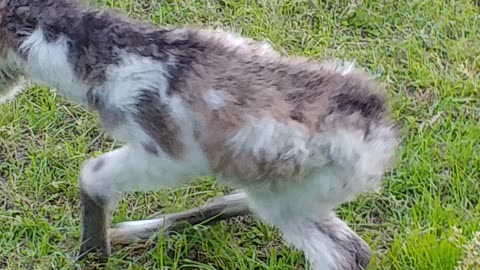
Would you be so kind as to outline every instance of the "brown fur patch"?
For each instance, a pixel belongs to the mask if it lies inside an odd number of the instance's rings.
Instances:
[[[175,54],[179,62],[171,79],[170,92],[181,96],[198,116],[196,120],[200,125],[198,139],[208,157],[215,172],[247,179],[275,179],[301,178],[304,171],[303,165],[293,160],[272,159],[266,160],[260,156],[254,157],[247,151],[236,155],[227,144],[227,140],[241,128],[249,123],[250,118],[262,119],[269,118],[292,129],[297,129],[305,135],[305,139],[334,131],[338,129],[361,130],[368,136],[373,125],[389,125],[389,122],[381,87],[364,72],[355,69],[345,75],[333,68],[331,63],[315,63],[299,58],[288,58],[280,56],[276,53],[267,51],[258,44],[247,42],[242,46],[233,45],[227,37],[224,41],[221,33],[204,31],[190,34],[190,42],[198,48],[209,47],[209,51],[186,51]],[[211,90],[223,92],[227,97],[220,108],[212,109],[202,98]]]
[[[176,159],[180,159],[183,155],[184,151],[181,139],[181,130],[172,116],[170,110],[166,104],[162,103],[157,91],[143,90],[137,98],[137,100],[134,116],[138,124],[142,127],[146,134],[152,138],[160,147],[165,153]]]

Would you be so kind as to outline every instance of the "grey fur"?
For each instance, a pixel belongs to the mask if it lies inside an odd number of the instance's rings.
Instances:
[[[123,123],[126,122],[126,113],[121,110],[117,108],[107,106],[103,107],[103,106],[98,109],[102,126],[107,130],[111,130],[119,126]]]
[[[157,147],[154,142],[143,142],[142,145],[146,152],[147,152],[155,156],[158,156],[159,154]]]
[[[105,159],[101,157],[100,157],[96,160],[95,164],[92,169],[94,172],[98,172],[104,165],[105,163]]]
[[[119,63],[120,59],[119,52],[123,50],[164,61],[171,55],[181,54],[180,64],[186,65],[191,62],[189,55],[194,55],[193,51],[204,51],[204,46],[191,39],[192,32],[179,39],[177,35],[167,30],[157,28],[152,25],[138,22],[133,23],[130,19],[118,12],[111,10],[97,10],[85,8],[79,1],[59,0],[26,0],[12,1],[2,0],[7,3],[3,10],[5,27],[8,31],[8,42],[14,48],[18,48],[24,39],[39,27],[43,30],[47,41],[54,42],[61,36],[65,36],[69,41],[69,58],[79,78],[89,83],[96,82],[100,84],[104,81],[106,68],[110,65]]]

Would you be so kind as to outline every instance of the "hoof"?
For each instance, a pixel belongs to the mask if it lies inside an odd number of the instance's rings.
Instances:
[[[108,258],[111,254],[111,248],[109,243],[104,241],[95,241],[91,240],[89,241],[83,241],[78,255],[78,261],[88,260],[92,260],[101,263],[105,263],[108,259]]]

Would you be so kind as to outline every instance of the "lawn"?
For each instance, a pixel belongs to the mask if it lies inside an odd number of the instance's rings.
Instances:
[[[98,2],[103,5],[119,7],[132,16],[150,20],[160,25],[197,24],[230,29],[259,40],[266,39],[282,54],[308,56],[316,59],[331,58],[354,59],[386,84],[394,117],[402,127],[402,143],[395,168],[385,176],[380,193],[366,195],[338,209],[338,214],[368,242],[375,254],[369,269],[480,269],[480,214],[480,9],[477,1],[341,0],[216,0],[106,0]],[[0,269],[76,269],[75,254],[79,248],[79,209],[77,177],[80,164],[87,158],[101,154],[119,146],[100,130],[96,117],[79,107],[66,102],[45,88],[33,87],[27,92],[20,94],[16,100],[0,105]],[[277,231],[249,216],[222,222],[212,226],[194,226],[166,238],[161,236],[146,243],[114,248],[113,256],[107,263],[107,269],[305,269],[305,261],[301,253],[284,245]],[[200,179],[191,185],[147,194],[132,194],[123,200],[115,213],[114,222],[144,218],[158,211],[173,212],[199,205],[209,199],[230,192],[227,188],[214,183],[213,179]]]

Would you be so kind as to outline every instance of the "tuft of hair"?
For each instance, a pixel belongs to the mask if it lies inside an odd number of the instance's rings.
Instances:
[[[0,40],[0,99],[0,103],[3,103],[14,98],[17,94],[25,90],[28,84],[21,71],[22,70],[21,65],[17,58],[11,50],[7,49],[4,40]],[[2,34],[0,31],[0,39],[4,36]]]
[[[15,82],[17,83],[12,83],[8,86],[1,89],[0,92],[0,104],[6,103],[12,100],[19,94],[24,91],[28,88],[29,84],[25,78],[21,77],[20,77],[18,81]]]

